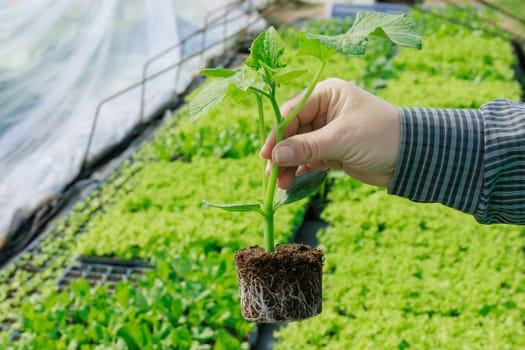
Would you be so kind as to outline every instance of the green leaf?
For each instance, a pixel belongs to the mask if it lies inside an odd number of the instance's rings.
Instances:
[[[262,213],[261,204],[257,203],[250,203],[228,204],[224,204],[212,203],[205,200],[204,199],[203,203],[205,206],[223,209],[224,210],[234,212],[248,212],[253,211],[257,212]]]
[[[192,341],[192,337],[190,332],[189,331],[186,327],[187,326],[180,326],[180,327],[173,329],[169,336],[171,339],[173,348],[178,349],[189,349],[191,345]]]
[[[115,297],[118,302],[125,308],[127,308],[131,297],[129,284],[128,284],[124,282],[120,282],[116,284],[115,289]]]
[[[140,328],[141,332],[141,349],[147,348],[151,348],[151,346],[153,343],[153,336],[148,324],[142,323]]]
[[[323,171],[316,170],[307,172],[295,177],[294,181],[290,187],[286,190],[278,190],[275,209],[282,205],[292,203],[298,201],[311,195],[323,184],[327,176],[328,172],[323,170]]]
[[[210,327],[205,327],[203,328],[199,327],[195,327],[193,330],[193,338],[198,340],[205,341],[210,340],[215,337],[216,333],[216,331]]]
[[[333,36],[321,35],[306,33],[306,38],[317,41],[326,47],[337,51],[346,55],[363,55],[365,52],[369,36],[377,36],[391,41],[397,45],[416,48],[421,48],[421,43],[422,37],[415,23],[408,17],[404,14],[398,15],[393,15],[384,13],[368,12],[357,13],[357,18],[353,25],[346,33]],[[322,60],[326,59],[326,53],[318,48],[312,42],[302,40],[300,44],[306,44],[307,46],[303,51]]]
[[[239,70],[229,77],[213,81],[202,89],[189,103],[189,110],[190,120],[194,122],[201,117],[207,114],[220,104],[224,99],[225,97],[230,96],[236,101],[240,100],[244,97],[255,78],[254,76],[245,74],[247,72],[243,70]]]
[[[163,260],[158,261],[158,262],[156,266],[156,271],[159,276],[162,280],[168,281],[169,280],[170,272],[170,267],[167,261]]]
[[[414,21],[404,14],[396,15],[392,15],[384,13],[368,12],[358,14],[355,22],[349,31],[356,36],[365,37],[369,35],[378,36],[391,41],[395,44],[401,46],[416,48],[420,49],[422,45],[422,37]]]
[[[254,74],[248,71],[244,70],[239,70],[235,75],[228,79],[231,83],[227,92],[227,96],[233,99],[237,104],[243,100],[252,93],[249,88],[254,85],[255,78]]]
[[[307,72],[308,72],[308,69],[296,69],[298,70],[293,70],[277,74],[274,76],[274,80],[279,83],[286,84],[301,76]]]
[[[218,333],[216,341],[214,345],[213,350],[220,350],[239,349],[241,344],[240,343],[238,339],[234,337],[229,333],[223,330],[219,330]]]
[[[260,34],[257,37],[252,43],[250,50],[250,55],[244,64],[255,70],[259,70],[262,66],[261,62],[271,69],[278,69],[283,67],[286,65],[281,60],[284,52],[284,48],[279,46],[278,41],[278,35],[274,27],[270,27]]]
[[[137,326],[128,324],[123,326],[117,331],[117,336],[121,337],[123,339],[130,350],[141,349],[140,345],[138,345],[142,342],[139,340],[140,328]]]
[[[184,310],[184,306],[182,300],[178,299],[174,299],[170,305],[170,316],[175,320],[176,320],[183,315]]]
[[[252,74],[247,74],[249,73],[245,70],[240,70],[235,73],[235,74],[225,80],[229,81],[232,85],[230,86],[232,86],[239,90],[243,91],[247,91],[250,86],[251,86],[255,79],[255,76]]]
[[[76,281],[72,282],[70,288],[72,292],[75,297],[82,300],[86,298],[86,297],[89,293],[90,289],[90,285],[88,281],[87,280],[82,278],[83,279],[79,279]]]
[[[337,51],[326,46],[319,40],[315,38],[306,37],[314,34],[308,34],[301,32],[299,35],[299,39],[300,45],[298,51],[298,56],[312,56],[321,60],[322,61],[326,61],[328,58]]]
[[[230,83],[227,79],[219,80],[213,81],[208,85],[203,88],[189,103],[189,113],[191,122],[194,122],[202,116],[207,114],[221,103],[224,99],[229,89]]]
[[[208,68],[200,71],[199,73],[208,77],[216,77],[227,78],[232,76],[236,74],[236,71],[231,70],[223,68]]]

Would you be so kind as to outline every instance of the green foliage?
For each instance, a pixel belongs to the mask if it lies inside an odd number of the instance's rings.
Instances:
[[[149,164],[128,180],[127,184],[133,191],[114,196],[112,205],[106,206],[103,211],[94,215],[85,228],[85,234],[78,239],[78,252],[82,255],[115,256],[126,259],[137,258],[149,258],[153,254],[166,250],[180,253],[194,241],[207,240],[219,246],[226,246],[236,249],[246,246],[256,245],[260,240],[260,217],[255,214],[228,213],[210,208],[203,210],[202,199],[205,198],[213,202],[239,202],[246,198],[261,198],[259,171],[261,165],[258,155],[240,159],[193,158],[192,163],[178,162]],[[304,214],[304,201],[282,209],[276,221],[279,228],[276,239],[280,242],[285,243]]]
[[[234,251],[227,249],[216,250],[202,242],[198,245],[190,248],[179,258],[158,257],[155,262],[156,268],[138,281],[138,288],[130,281],[118,282],[113,293],[108,292],[107,286],[91,288],[86,280],[79,280],[71,283],[71,293],[53,291],[49,296],[36,299],[22,306],[23,322],[21,338],[15,343],[18,348],[44,349],[51,348],[85,348],[140,349],[212,349],[248,349],[248,335],[255,327],[243,319],[240,311],[235,272],[232,264]],[[0,341],[3,349],[8,345]]]
[[[210,202],[204,200],[203,203],[205,206],[219,208],[227,211],[236,212],[252,212],[250,211],[261,213],[261,205],[260,203],[256,203],[230,204],[218,204]]]
[[[521,348],[525,346],[522,321],[525,316],[525,262],[521,248],[524,244],[525,231],[522,227],[505,225],[481,226],[469,216],[437,204],[422,205],[388,195],[381,190],[358,183],[348,178],[339,178],[329,193],[329,203],[322,216],[332,225],[319,236],[325,254],[324,299],[323,313],[319,317],[283,328],[276,349],[355,349],[367,348],[396,349],[405,347],[429,349],[440,348],[454,349]]]
[[[244,63],[249,67],[256,71],[260,69],[271,68],[269,69],[275,70],[286,67],[282,61],[282,57],[284,53],[284,48],[278,44],[278,35],[276,31],[273,27],[271,27],[264,31],[254,40],[250,49],[250,56]]]
[[[318,34],[305,34],[305,40],[301,41],[302,48],[301,53],[315,56],[322,60],[330,53],[319,47],[316,42],[327,48],[337,51],[345,55],[363,55],[364,53],[370,36],[376,36],[390,41],[397,45],[414,48],[421,48],[422,37],[414,22],[410,18],[405,15],[391,15],[384,13],[379,13],[370,12],[366,13],[358,13],[355,21],[350,29],[345,33],[333,36],[322,35]]]
[[[399,71],[425,72],[433,76],[449,76],[470,81],[493,80],[513,81],[514,77],[513,67],[515,59],[511,45],[507,42],[498,38],[489,38],[468,33],[462,33],[455,36],[429,36],[426,40],[426,45],[419,55],[415,56],[408,50],[402,50],[394,59],[394,64]]]
[[[268,135],[265,125],[265,120],[262,102],[265,97],[272,106],[276,133],[275,142],[279,143],[283,138],[284,131],[303,107],[319,81],[330,58],[337,52],[349,56],[364,55],[369,37],[376,36],[386,39],[398,45],[417,48],[421,48],[421,37],[414,23],[404,15],[393,15],[381,13],[359,13],[351,28],[345,33],[333,36],[308,33],[300,33],[298,55],[311,56],[321,61],[312,82],[308,85],[300,101],[288,115],[281,115],[276,97],[277,89],[281,84],[286,84],[306,73],[307,69],[303,68],[296,70],[282,71],[286,66],[283,59],[285,48],[280,42],[276,30],[271,27],[260,33],[251,45],[250,55],[243,64],[252,70],[242,69],[232,73],[221,68],[217,70],[207,70],[203,73],[223,79],[208,84],[189,102],[190,119],[194,121],[212,111],[228,96],[237,101],[241,101],[249,91],[256,97],[258,109],[258,124],[259,141],[264,142]],[[277,207],[290,202],[295,196],[288,196],[288,199],[275,203],[274,199],[279,168],[272,163],[270,174],[266,177],[263,169],[263,178],[262,186],[264,197],[259,208],[255,205],[213,205],[229,211],[257,211],[264,217],[264,248],[271,253],[274,249],[274,213]],[[316,189],[310,186],[308,194],[313,194]]]
[[[0,322],[10,324],[12,330],[21,326],[20,306],[36,294],[46,295],[54,289],[56,281],[63,273],[65,268],[73,263],[75,254],[74,243],[86,223],[90,220],[91,216],[102,204],[111,202],[115,193],[127,191],[124,185],[127,179],[137,171],[137,165],[126,161],[117,171],[106,180],[101,189],[94,190],[81,202],[76,204],[67,218],[53,222],[54,227],[39,243],[32,253],[25,253],[23,257],[14,264],[6,266],[0,273]]]
[[[208,69],[200,72],[210,77],[223,78],[218,80],[214,80],[209,84],[198,94],[193,98],[191,103],[189,106],[189,110],[191,121],[194,122],[202,116],[210,112],[222,102],[226,96],[241,100],[244,96],[243,92],[245,92],[249,88],[253,81],[253,77],[248,77],[245,70],[233,71],[229,71],[220,67],[219,69],[215,70]]]
[[[317,171],[310,171],[297,176],[295,181],[288,189],[284,190],[279,190],[277,194],[276,202],[276,206],[279,207],[282,205],[292,203],[302,199],[306,198],[323,184],[327,176],[327,171],[315,170]]]
[[[499,80],[491,81],[484,80],[478,82],[443,76],[430,76],[424,73],[406,71],[399,74],[397,79],[388,81],[388,88],[379,91],[379,96],[399,106],[414,107],[459,108],[478,108],[483,104],[497,98],[508,98],[514,100],[520,100],[521,88],[515,81],[503,81]],[[448,96],[443,96],[445,91]]]
[[[145,145],[139,152],[137,159],[169,161],[177,159],[191,160],[195,156],[211,156],[219,158],[233,158],[238,159],[258,152],[261,146],[254,124],[257,114],[257,107],[253,99],[248,98],[238,102],[231,99],[225,98],[220,108],[216,108],[204,118],[200,118],[197,123],[190,123],[188,107],[184,107],[179,110],[174,118],[168,121],[164,127],[156,133],[153,141]],[[358,85],[371,89],[384,85],[384,78],[391,76],[390,70],[389,57],[392,51],[392,45],[385,40],[374,40],[368,44],[366,56],[349,59],[341,54],[332,55],[322,75],[322,79],[336,76],[353,82]],[[301,90],[314,78],[310,71],[298,76],[307,67],[316,63],[315,59],[304,56],[297,56],[297,47],[293,46],[299,37],[298,33],[292,30],[278,31],[283,36],[286,48],[283,58],[288,72],[297,72],[283,74],[298,74],[293,80],[281,84],[276,93],[276,98],[279,102],[283,102]],[[273,123],[270,115],[266,115],[265,124],[268,132]],[[194,92],[188,99],[192,99],[198,92]],[[277,74],[276,79],[281,80],[282,76]]]
[[[523,252],[525,229],[514,226],[480,226],[469,216],[438,205],[423,205],[387,195],[382,191],[340,176],[329,192],[328,206],[322,214],[331,226],[318,234],[325,253],[323,313],[317,318],[289,325],[279,331],[276,349],[466,349],[515,349],[525,347],[522,321],[525,317],[525,285]],[[380,96],[394,103],[407,106],[474,108],[499,96],[519,100],[520,90],[512,75],[513,55],[509,44],[481,32],[472,32],[428,16],[418,16],[418,22],[425,36],[425,46],[420,55],[401,49],[394,59],[386,89],[379,90]],[[453,13],[460,20],[468,19],[476,26],[474,13]]]
[[[157,132],[152,142],[145,145],[135,157],[141,160],[158,160],[163,161],[182,160],[191,161],[194,156],[198,156],[222,158],[231,158],[238,159],[255,153],[261,146],[256,132],[252,126],[252,117],[257,113],[253,101],[246,100],[237,103],[226,98],[223,108],[216,109],[212,116],[205,118],[194,124],[190,122],[187,106],[178,111],[175,117],[166,123],[165,127]]]
[[[521,96],[521,88],[514,78],[513,66],[515,59],[511,45],[502,39],[490,36],[481,30],[474,32],[466,28],[435,18],[431,15],[418,15],[417,19],[425,34],[426,44],[419,55],[413,55],[411,51],[401,49],[398,55],[392,60],[393,68],[393,75],[386,88],[378,91],[379,96],[399,106],[411,106],[457,108],[478,108],[484,103],[497,98],[507,98],[513,100],[519,100]],[[461,23],[470,19],[472,25],[478,25],[479,19],[474,12],[461,12],[444,10],[446,16],[456,16]],[[446,89],[446,99],[443,94],[442,89]]]

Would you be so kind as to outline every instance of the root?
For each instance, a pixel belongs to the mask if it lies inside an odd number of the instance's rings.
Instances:
[[[262,281],[256,276],[244,276],[244,278],[239,280],[239,284],[241,303],[243,307],[243,316],[249,320],[270,323],[300,320],[314,316],[320,313],[322,308],[320,292],[322,287],[320,281],[308,281],[308,285],[304,285],[304,281],[299,280],[293,283],[281,280],[277,283],[275,278],[270,281]]]

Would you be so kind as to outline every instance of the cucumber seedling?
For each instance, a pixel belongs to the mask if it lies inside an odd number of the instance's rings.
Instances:
[[[252,43],[250,53],[242,68],[234,70],[221,68],[205,69],[200,73],[214,80],[206,86],[190,101],[189,108],[190,118],[195,121],[211,112],[227,97],[238,102],[253,95],[258,107],[258,118],[253,122],[259,133],[260,142],[264,143],[267,138],[264,115],[264,101],[268,102],[275,121],[276,145],[283,139],[285,129],[298,115],[319,82],[331,56],[337,53],[349,56],[359,56],[364,54],[370,37],[380,37],[401,46],[421,48],[421,36],[414,22],[405,15],[393,15],[381,13],[366,12],[358,14],[352,26],[346,33],[330,36],[300,32],[298,55],[313,56],[319,61],[313,78],[300,101],[288,116],[281,114],[276,96],[277,89],[308,72],[309,67],[291,70],[287,69],[283,59],[285,49],[280,43],[275,29],[270,27],[261,33]],[[297,176],[289,189],[285,191],[275,189],[280,168],[272,163],[270,174],[266,176],[263,166],[262,175],[262,200],[242,203],[224,204],[205,202],[208,206],[220,208],[228,211],[255,212],[264,218],[263,248],[256,247],[240,250],[235,256],[244,317],[262,322],[277,322],[299,320],[316,315],[321,311],[321,292],[322,252],[300,245],[274,246],[274,214],[280,206],[300,200],[314,193],[325,180],[326,171],[313,171]],[[294,260],[296,265],[286,266],[286,259]],[[292,255],[296,258],[287,258],[282,256]]]

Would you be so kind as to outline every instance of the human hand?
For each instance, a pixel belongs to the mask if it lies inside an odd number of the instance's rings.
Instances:
[[[379,98],[343,80],[332,78],[319,83],[299,114],[286,128],[283,141],[275,146],[275,127],[269,135],[259,155],[281,167],[278,180],[278,187],[285,189],[291,185],[295,176],[309,170],[333,168],[343,170],[349,175],[365,183],[385,187],[389,185],[396,165],[400,144],[401,127],[398,108]],[[281,106],[281,114],[286,117],[299,102],[304,92],[289,100]]]

